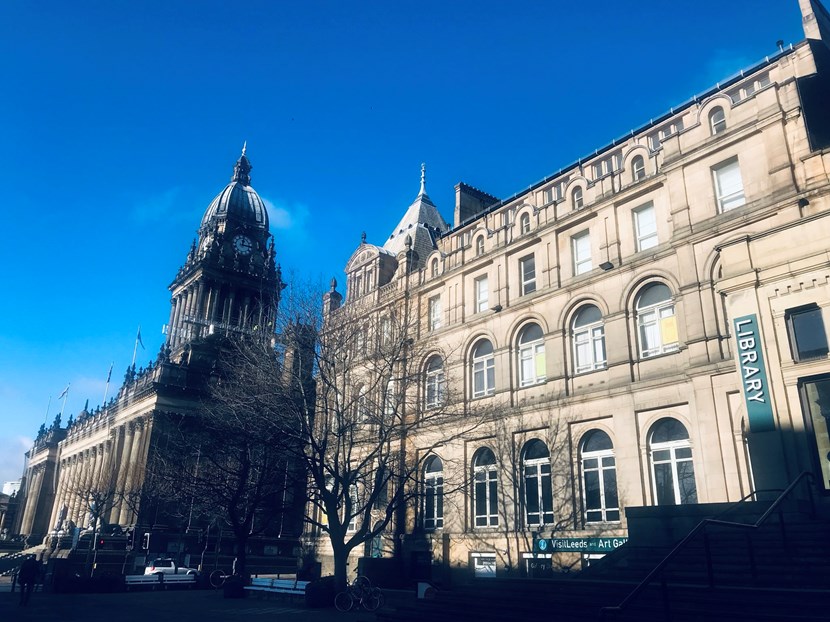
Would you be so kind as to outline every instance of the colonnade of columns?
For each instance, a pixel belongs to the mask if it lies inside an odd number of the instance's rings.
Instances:
[[[131,493],[142,484],[143,462],[146,458],[150,427],[146,418],[138,418],[126,423],[111,431],[107,439],[60,460],[56,495],[52,510],[49,528],[54,528],[71,519],[77,526],[89,526],[90,502],[96,497],[105,505],[98,509],[104,521],[124,525],[134,522],[135,509],[130,502]]]
[[[225,291],[219,284],[210,284],[200,281],[175,294],[172,306],[169,327],[169,341],[172,348],[191,339],[204,335],[207,325],[214,324],[237,325],[244,328],[255,302],[254,297],[248,292]]]

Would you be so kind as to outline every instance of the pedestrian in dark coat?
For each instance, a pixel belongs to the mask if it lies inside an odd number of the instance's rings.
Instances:
[[[34,555],[30,555],[23,563],[20,567],[18,573],[18,581],[20,585],[20,601],[19,603],[22,607],[27,605],[39,572],[39,565]]]

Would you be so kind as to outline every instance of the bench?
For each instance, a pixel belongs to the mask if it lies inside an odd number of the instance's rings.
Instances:
[[[292,579],[251,578],[251,584],[243,588],[254,593],[273,594],[283,594],[304,596],[305,589],[309,582]]]
[[[166,587],[170,585],[195,585],[197,577],[193,574],[170,574],[160,573],[156,575],[125,575],[124,580],[127,591],[132,587],[148,586],[154,589],[159,586]]]

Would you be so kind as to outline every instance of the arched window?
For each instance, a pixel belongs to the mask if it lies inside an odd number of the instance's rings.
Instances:
[[[383,401],[384,407],[383,413],[387,416],[391,416],[395,414],[397,405],[396,388],[395,378],[389,378],[385,385],[385,393]]]
[[[586,523],[599,522],[612,522],[620,520],[620,516],[616,476],[615,459],[612,442],[606,433],[600,430],[593,430],[584,437],[581,446],[581,462],[583,479],[584,513]]]
[[[368,420],[369,416],[369,405],[365,387],[362,386],[358,389],[356,403],[356,418],[358,422],[364,422]]]
[[[473,460],[473,489],[474,527],[493,527],[498,526],[498,481],[495,455],[490,449],[484,448],[477,452]]]
[[[424,473],[423,518],[423,526],[425,530],[435,530],[443,527],[443,463],[437,456],[432,456],[425,461]]]
[[[573,209],[577,210],[582,208],[584,204],[582,187],[576,186],[572,193],[572,199]]]
[[[529,233],[530,229],[530,217],[528,213],[523,213],[520,217],[520,233],[525,234]]]
[[[574,364],[576,373],[582,373],[605,368],[607,360],[606,353],[603,322],[600,310],[594,305],[586,305],[581,307],[574,317],[572,324],[572,335]]]
[[[484,237],[485,236],[481,235],[476,238],[475,245],[475,254],[477,257],[484,254]]]
[[[639,294],[636,300],[636,310],[639,338],[640,357],[645,358],[668,352],[676,351],[678,347],[678,332],[674,306],[669,288],[661,283],[652,283],[644,288]]]
[[[491,342],[485,339],[481,339],[474,347],[472,351],[472,375],[473,397],[476,398],[494,394],[495,388],[494,352]]]
[[[431,259],[430,266],[430,271],[431,277],[436,278],[439,274],[439,266],[438,257]]]
[[[727,127],[725,115],[723,108],[719,106],[712,109],[709,114],[709,122],[711,134],[715,135],[725,131]]]
[[[425,405],[427,409],[438,407],[444,403],[446,396],[446,384],[442,358],[438,355],[433,355],[427,362],[425,370],[425,383],[424,387]]]
[[[649,454],[652,470],[654,499],[657,505],[677,505],[697,503],[697,499],[691,443],[686,428],[674,418],[665,418],[660,420],[652,427],[648,444]]]
[[[532,323],[526,325],[520,332],[518,338],[518,362],[520,386],[524,387],[544,382],[546,377],[545,352],[544,340],[542,330],[538,324]]]
[[[645,169],[645,165],[643,156],[639,155],[632,158],[632,181],[636,182],[644,178],[646,174]]]
[[[524,505],[526,525],[533,526],[552,524],[554,519],[552,495],[550,453],[545,443],[537,438],[525,443],[522,453]]]

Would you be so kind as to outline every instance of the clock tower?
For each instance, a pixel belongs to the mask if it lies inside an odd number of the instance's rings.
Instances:
[[[169,288],[172,294],[172,305],[167,335],[172,360],[189,362],[198,347],[220,337],[263,331],[273,332],[275,315],[282,287],[279,268],[275,263],[274,237],[269,233],[269,220],[264,202],[250,184],[251,165],[243,147],[242,154],[236,163],[231,181],[213,200],[204,213],[198,233],[198,241],[194,241],[182,266]]]

